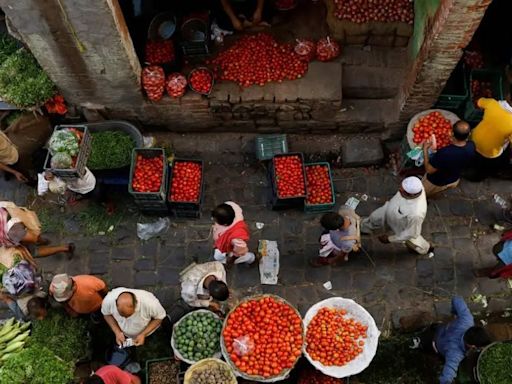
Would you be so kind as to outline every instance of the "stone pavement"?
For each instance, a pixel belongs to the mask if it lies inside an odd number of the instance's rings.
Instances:
[[[397,324],[399,317],[422,310],[439,317],[450,313],[450,296],[456,293],[468,298],[474,293],[481,293],[488,298],[489,306],[484,310],[481,304],[471,304],[475,312],[498,311],[511,307],[510,290],[505,281],[473,278],[472,268],[491,265],[496,261],[490,250],[500,235],[489,226],[502,221],[500,211],[492,199],[492,194],[511,195],[510,181],[490,180],[477,184],[462,182],[460,187],[429,203],[427,219],[424,225],[424,236],[435,245],[435,258],[410,255],[403,246],[382,244],[375,238],[363,236],[363,246],[367,253],[351,256],[349,262],[343,266],[314,269],[308,266],[308,259],[317,253],[320,228],[317,215],[294,211],[272,211],[266,206],[269,190],[263,166],[228,165],[207,163],[205,199],[202,218],[197,220],[173,220],[170,230],[160,238],[142,242],[136,237],[136,222],[140,220],[151,221],[155,218],[139,216],[127,197],[118,199],[118,209],[125,212],[124,217],[109,234],[87,236],[88,230],[79,213],[87,210],[84,204],[63,210],[47,201],[34,200],[33,192],[14,182],[0,181],[0,197],[32,206],[53,223],[46,234],[54,243],[73,241],[78,245],[75,257],[69,262],[64,254],[37,260],[47,278],[56,273],[95,274],[105,279],[109,285],[142,288],[153,291],[167,308],[179,297],[179,272],[193,261],[205,262],[211,258],[212,241],[209,237],[210,221],[209,211],[218,203],[232,199],[241,205],[252,231],[251,248],[256,249],[258,239],[278,240],[281,266],[278,286],[260,286],[258,269],[245,266],[235,266],[228,273],[228,282],[234,293],[234,299],[261,292],[278,294],[297,306],[302,313],[315,302],[333,295],[355,299],[372,313],[380,329],[385,330]],[[368,195],[367,201],[361,201],[357,211],[360,216],[367,215],[395,193],[399,180],[387,170],[359,169],[334,170],[338,204],[344,203],[349,196]],[[321,285],[330,280],[334,289],[328,291]],[[266,224],[260,231],[255,228],[256,221]]]

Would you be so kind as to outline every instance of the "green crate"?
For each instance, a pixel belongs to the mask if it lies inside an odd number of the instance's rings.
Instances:
[[[171,357],[164,357],[166,358],[151,359],[146,361],[145,366],[145,377],[146,379],[144,383],[149,384],[149,367],[152,363],[156,363],[164,361],[168,361],[175,362],[179,367],[181,363],[175,360]],[[178,369],[178,372],[176,380],[177,383],[182,383],[180,376],[182,373],[180,369]]]
[[[482,69],[473,69],[470,74],[470,98],[467,100],[464,113],[464,119],[473,125],[481,121],[483,117],[483,110],[476,107],[473,103],[473,95],[471,89],[471,84],[473,80],[479,80],[489,82],[491,82],[492,97],[498,100],[503,100],[503,77],[501,72],[496,70]]]
[[[146,201],[161,201],[166,202],[167,186],[167,173],[166,158],[164,149],[160,148],[134,148],[132,152],[132,158],[130,172],[130,177],[129,181],[128,188],[129,193],[133,196],[135,200]],[[151,158],[159,156],[163,156],[164,164],[162,175],[162,180],[160,190],[157,192],[138,192],[134,191],[132,187],[133,175],[135,168],[136,158],[139,154],[146,158]]]
[[[453,111],[459,111],[465,104],[469,96],[466,72],[465,67],[461,61],[453,71],[435,105],[435,108]]]
[[[273,135],[263,135],[256,137],[255,142],[255,146],[256,156],[258,160],[268,160],[272,159],[275,155],[288,153],[288,147],[287,138],[285,134],[277,134]]]
[[[307,187],[307,171],[305,172],[306,178],[306,198],[304,204],[304,212],[309,213],[327,212],[332,210],[336,203],[336,198],[335,194],[330,165],[328,162],[318,162],[312,163],[305,164],[305,168],[312,166],[319,165],[328,167],[332,197],[332,202],[324,204],[307,204],[307,196],[308,192]]]

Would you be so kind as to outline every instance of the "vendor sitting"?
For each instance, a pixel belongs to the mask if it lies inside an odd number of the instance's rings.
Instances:
[[[194,264],[181,273],[181,297],[188,306],[198,308],[208,308],[216,311],[220,311],[220,305],[213,300],[224,301],[229,298],[229,291],[226,282],[226,273],[224,267],[220,262],[215,261],[194,265]]]
[[[224,264],[229,263],[233,263],[238,264],[243,263],[252,264],[255,260],[255,254],[249,251],[247,243],[250,237],[249,230],[243,216],[241,207],[233,202],[229,201],[217,206],[212,212],[212,217],[214,221],[213,227],[214,251],[214,259]]]
[[[241,31],[248,27],[269,26],[270,17],[269,16],[269,8],[266,4],[265,0],[220,0],[222,10],[217,17],[217,22],[220,28],[227,30],[234,30]]]
[[[81,196],[81,198],[86,197],[93,194],[94,191],[97,186],[96,179],[93,173],[86,167],[84,176],[80,178],[72,179],[65,181],[57,177],[50,171],[46,171],[44,174],[44,180],[47,187],[39,188],[38,194],[42,195],[48,190],[53,193],[60,194],[64,194],[68,190],[76,194]]]

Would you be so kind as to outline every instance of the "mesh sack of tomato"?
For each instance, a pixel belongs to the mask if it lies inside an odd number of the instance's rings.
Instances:
[[[326,375],[337,378],[342,378],[356,375],[369,366],[376,352],[380,333],[371,315],[361,306],[352,300],[339,297],[334,297],[322,301],[314,305],[309,309],[304,318],[304,325],[306,329],[306,337],[304,353],[309,362],[318,370]]]
[[[168,76],[166,83],[166,89],[169,96],[176,98],[181,97],[185,94],[186,90],[187,82],[185,76],[179,73],[173,73]]]
[[[168,63],[174,61],[175,57],[174,46],[172,40],[156,40],[154,41],[147,41],[145,48],[145,60],[148,64],[153,65]]]
[[[143,69],[142,74],[142,84],[145,91],[148,97],[152,101],[158,101],[162,98],[165,88],[165,76],[164,72],[162,68],[158,66],[148,66]]]
[[[338,57],[341,52],[341,48],[339,44],[333,39],[328,36],[325,38],[321,39],[317,42],[316,49],[316,56],[318,60],[324,62],[332,60]]]
[[[224,358],[234,371],[236,375],[248,380],[263,382],[275,382],[285,379],[300,358],[303,344],[303,328],[300,313],[282,298],[272,295],[257,295],[244,300],[227,315],[224,324],[221,339],[221,347]]]
[[[316,44],[313,40],[307,39],[296,39],[296,43],[294,47],[294,51],[299,57],[308,62],[311,62],[316,56]]]

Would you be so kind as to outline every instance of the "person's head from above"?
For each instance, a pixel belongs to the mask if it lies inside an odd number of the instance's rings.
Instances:
[[[27,307],[28,315],[31,319],[38,320],[43,320],[47,316],[49,304],[47,298],[37,297],[32,297],[27,303]]]
[[[209,294],[210,292],[211,297],[218,301],[224,301],[228,299],[229,297],[229,290],[226,284],[226,283],[223,282],[219,280],[214,280],[209,283],[208,288]]]
[[[420,179],[414,176],[410,176],[403,180],[399,189],[400,194],[406,199],[414,199],[418,197],[422,194],[423,188],[422,183]]]
[[[350,220],[334,212],[328,212],[323,215],[320,220],[321,226],[327,230],[332,230],[347,229],[350,225]]]
[[[105,382],[98,376],[94,374],[90,376],[83,381],[83,384],[105,384]]]
[[[485,329],[479,326],[473,326],[466,331],[463,338],[465,344],[468,349],[478,349],[486,346],[491,343],[491,340]]]
[[[228,204],[224,203],[217,206],[212,212],[212,217],[215,222],[220,225],[227,226],[231,225],[235,218],[235,212],[233,208]]]
[[[128,318],[134,314],[136,308],[137,300],[134,294],[130,292],[122,292],[118,297],[116,301],[116,306],[119,313],[122,317]]]
[[[53,277],[50,285],[49,290],[51,296],[58,302],[63,303],[69,301],[72,297],[74,293],[75,288],[73,279],[69,275],[65,274],[58,274]]]
[[[452,128],[452,132],[453,138],[455,142],[466,142],[470,136],[471,130],[470,126],[466,121],[460,120],[453,124]]]

